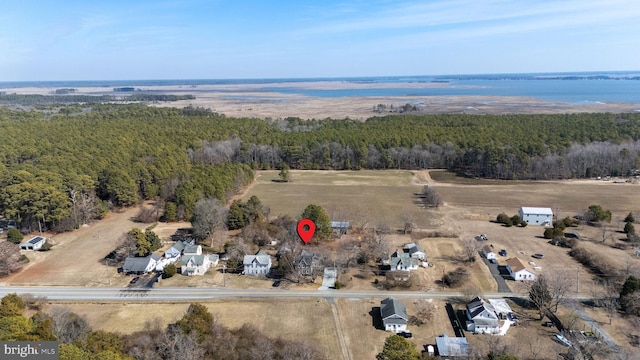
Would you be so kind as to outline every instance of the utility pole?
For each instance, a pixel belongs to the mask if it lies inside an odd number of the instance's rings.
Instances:
[[[579,293],[579,267],[577,267],[576,270],[577,270],[576,277],[576,293]]]
[[[445,272],[445,267],[443,264],[442,275],[442,289],[444,292],[445,288],[445,284],[444,280]]]
[[[226,287],[226,265],[223,265],[223,287]]]

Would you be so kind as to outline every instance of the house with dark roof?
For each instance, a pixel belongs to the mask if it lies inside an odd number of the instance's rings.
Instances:
[[[407,245],[407,251],[409,254],[411,258],[417,259],[421,261],[425,261],[426,259],[426,254],[422,248],[418,245],[415,243],[411,243]]]
[[[264,251],[260,250],[254,255],[245,255],[243,260],[244,272],[242,272],[246,275],[252,275],[256,276],[263,275],[267,275],[269,272],[272,264],[271,260],[271,256]]]
[[[128,273],[138,274],[142,274],[154,271],[158,262],[161,260],[161,256],[154,254],[152,254],[145,257],[129,257],[125,259],[125,262],[122,268],[123,272]]]
[[[21,243],[20,245],[20,249],[23,250],[38,250],[45,244],[46,240],[45,238],[40,236],[37,236]]]
[[[302,250],[300,254],[296,258],[296,262],[297,268],[302,276],[310,276],[314,274],[314,270],[317,270],[316,273],[321,270],[320,258],[318,254],[312,253],[307,252],[306,250]]]
[[[514,280],[531,281],[535,280],[536,275],[529,265],[525,263],[520,259],[516,257],[506,260],[507,267],[509,273]]]
[[[499,319],[493,306],[493,305],[477,296],[473,300],[466,304],[467,312],[466,310],[467,319],[466,326],[467,330],[476,333],[483,333],[494,334],[500,332]]]
[[[397,251],[391,256],[390,265],[391,270],[395,270],[408,271],[417,269],[419,265],[419,259],[413,258],[407,253]]]
[[[395,299],[391,298],[387,298],[381,301],[380,311],[383,324],[386,331],[397,333],[403,332],[407,330],[408,316],[404,305]]]
[[[218,264],[219,257],[216,253],[212,255],[184,255],[181,260],[181,273],[188,276],[199,275],[204,275],[209,268],[214,267]]]

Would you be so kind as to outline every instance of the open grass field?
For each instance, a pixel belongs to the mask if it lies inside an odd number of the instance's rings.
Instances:
[[[423,210],[413,203],[413,194],[421,191],[421,187],[412,183],[412,174],[408,171],[364,171],[290,171],[292,182],[288,183],[275,182],[278,178],[278,171],[259,171],[255,183],[243,197],[244,201],[254,195],[258,196],[264,204],[271,208],[271,216],[287,214],[297,218],[308,204],[315,204],[323,206],[332,220],[350,220],[355,224],[368,223],[373,226],[385,222],[394,229],[403,226],[403,214],[411,216],[419,227],[430,227],[437,223],[437,214]]]

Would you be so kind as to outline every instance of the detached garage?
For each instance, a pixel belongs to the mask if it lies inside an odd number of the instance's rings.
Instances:
[[[519,208],[519,215],[523,221],[527,222],[530,225],[540,225],[545,226],[552,225],[553,219],[553,213],[551,209],[552,208],[523,207]]]
[[[21,251],[22,250],[38,250],[43,246],[46,241],[45,237],[36,236],[20,244]]]

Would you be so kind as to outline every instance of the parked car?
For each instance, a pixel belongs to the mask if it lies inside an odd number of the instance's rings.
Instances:
[[[543,254],[537,253],[535,254],[533,254],[532,257],[537,259],[541,259],[545,256]]]
[[[516,315],[517,314],[511,313],[507,313],[507,319],[511,321],[517,321],[518,319]]]
[[[412,338],[412,333],[410,332],[405,331],[398,333],[398,335],[403,337],[406,338]]]
[[[137,277],[134,277],[130,282],[130,284],[134,284],[141,278]]]
[[[499,255],[503,256],[507,256],[507,252],[506,249],[502,249],[501,251],[500,249]]]
[[[491,258],[490,260],[489,258],[489,262],[493,264],[497,264],[497,259],[493,258]]]
[[[551,321],[546,321],[548,322],[544,322],[542,325],[546,327],[553,327],[556,325]]]
[[[272,287],[279,287],[281,283],[281,281],[282,280],[278,279],[274,281],[272,285]]]

